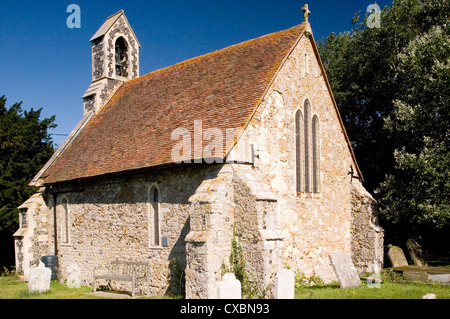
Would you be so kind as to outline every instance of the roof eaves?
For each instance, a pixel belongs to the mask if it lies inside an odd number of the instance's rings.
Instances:
[[[81,120],[64,141],[58,148],[53,155],[48,161],[35,176],[29,184],[29,186],[42,186],[43,175],[47,170],[57,159],[71,143],[76,137],[79,133],[84,127],[93,115],[93,111],[83,116]]]

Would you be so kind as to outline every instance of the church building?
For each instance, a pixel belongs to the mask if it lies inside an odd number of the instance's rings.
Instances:
[[[216,298],[223,265],[228,264],[234,238],[241,246],[246,266],[254,281],[271,296],[276,272],[286,267],[303,272],[307,276],[316,275],[328,283],[336,279],[329,257],[332,252],[341,251],[350,255],[359,274],[380,270],[383,262],[383,229],[377,225],[375,199],[363,188],[363,180],[316,47],[305,6],[305,21],[299,25],[231,46],[139,76],[139,42],[123,11],[110,16],[90,40],[92,48],[92,81],[83,97],[83,118],[48,162],[30,183],[40,190],[20,206],[20,228],[15,234],[16,268],[25,279],[43,256],[54,256],[58,263],[57,276],[60,281],[67,279],[67,268],[75,264],[80,268],[83,285],[93,285],[93,271],[104,272],[111,260],[147,261],[151,266],[149,287],[143,284],[137,286],[141,293],[152,295],[163,294],[178,286],[172,266],[175,259],[182,271],[186,298]],[[117,282],[115,288],[130,283]]]

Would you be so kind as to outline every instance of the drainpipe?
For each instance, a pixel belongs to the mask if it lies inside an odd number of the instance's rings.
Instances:
[[[57,210],[56,202],[57,196],[56,192],[54,192],[53,186],[50,186],[50,194],[54,195],[53,196],[53,201],[54,203],[53,208],[54,226],[54,255],[56,256],[58,255],[57,240]]]

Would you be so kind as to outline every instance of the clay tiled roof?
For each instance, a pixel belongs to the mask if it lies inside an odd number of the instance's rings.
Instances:
[[[155,71],[123,84],[105,106],[94,115],[69,145],[41,176],[47,184],[151,167],[173,163],[171,156],[172,149],[179,140],[171,140],[172,131],[180,127],[188,129],[193,137],[194,127],[194,120],[201,120],[203,129],[218,128],[225,132],[227,128],[244,128],[261,101],[281,66],[303,33],[303,24],[286,30],[274,33],[235,45]]]

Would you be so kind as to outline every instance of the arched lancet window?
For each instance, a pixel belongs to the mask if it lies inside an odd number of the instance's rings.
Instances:
[[[302,130],[303,120],[303,115],[299,109],[295,115],[295,129],[296,151],[296,189],[298,193],[303,191],[303,183],[302,185],[303,180],[302,176],[303,168],[302,161],[303,163],[302,150],[302,138],[303,134]]]
[[[116,40],[115,45],[115,69],[116,75],[126,77],[128,77],[128,46],[126,40],[122,37],[120,37]]]
[[[150,246],[160,246],[160,218],[159,214],[160,208],[160,194],[158,189],[156,186],[152,186],[149,191],[149,201],[150,205],[149,214],[149,228]]]
[[[312,171],[313,185],[313,193],[320,193],[320,151],[319,128],[319,120],[317,116],[318,115],[314,115],[312,121],[312,161],[313,167]]]
[[[296,156],[295,160],[296,170],[296,189],[297,193],[303,192],[310,193],[320,193],[320,142],[319,119],[317,115],[312,115],[312,108],[309,100],[307,98],[304,103],[303,114],[299,109],[295,115],[295,130]]]
[[[65,244],[69,243],[69,216],[68,201],[66,197],[62,197],[61,201],[62,213],[61,211],[62,216],[61,235],[62,243],[66,243]]]
[[[311,192],[311,187],[310,166],[311,162],[310,155],[311,133],[311,118],[310,120],[311,112],[311,106],[309,100],[307,99],[304,104],[304,143],[305,147],[304,156],[304,165],[305,169],[304,182],[304,192]]]

